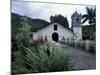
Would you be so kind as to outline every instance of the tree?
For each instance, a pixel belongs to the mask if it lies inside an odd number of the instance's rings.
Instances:
[[[12,61],[15,61],[16,54],[15,56],[16,51],[21,51],[22,54],[26,54],[25,53],[24,47],[29,47],[31,45],[29,41],[30,41],[31,37],[31,27],[32,26],[28,25],[29,24],[25,22],[27,21],[21,20],[19,26],[21,27],[17,27],[16,25],[17,30],[16,28],[16,33],[15,31],[12,35],[11,42],[12,40]]]
[[[17,50],[22,50],[24,46],[25,47],[29,47],[30,46],[30,42],[29,42],[31,39],[31,26],[29,25],[28,24],[25,20],[23,20],[20,22],[20,26],[17,30],[16,35],[12,38],[14,38],[14,40],[12,44],[16,43],[15,44],[15,45],[12,46],[16,47]]]
[[[29,42],[31,38],[31,26],[29,25],[24,21],[25,22],[21,22],[21,26],[23,26],[19,28],[18,31],[19,31],[16,35],[16,41],[19,42],[20,47],[21,45],[26,47],[29,46]]]
[[[86,7],[86,9],[87,13],[82,16],[83,22],[81,23],[85,23],[87,20],[89,24],[92,25],[96,24],[96,8],[93,9],[93,8]]]
[[[56,16],[51,16],[50,19],[51,23],[56,22],[68,28],[69,28],[69,24],[67,18],[61,15],[54,15]]]
[[[93,9],[93,8],[86,7],[86,11],[87,13],[82,16],[83,22],[81,23],[85,23],[87,20],[88,22],[90,25],[90,26],[92,25],[96,25],[96,8]],[[90,39],[93,39],[93,33],[94,33],[92,28],[88,28],[91,30],[89,30],[90,32],[89,33]]]

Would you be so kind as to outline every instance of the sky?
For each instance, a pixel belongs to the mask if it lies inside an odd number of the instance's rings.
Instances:
[[[43,19],[50,22],[50,18],[51,14],[52,16],[61,14],[62,15],[65,17],[67,17],[70,27],[71,25],[71,16],[73,13],[73,12],[77,11],[77,12],[82,14],[86,14],[86,9],[84,8],[89,7],[95,8],[95,6],[81,5],[76,5],[62,4],[58,4],[44,3],[39,3],[30,1],[24,2],[26,1],[15,1],[13,0],[12,3],[12,10],[10,10],[14,13],[16,13],[20,15],[24,15],[30,17],[34,19],[39,18],[39,19]]]

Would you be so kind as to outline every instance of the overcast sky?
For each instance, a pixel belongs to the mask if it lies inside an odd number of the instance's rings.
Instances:
[[[86,13],[86,9],[84,8],[89,7],[95,8],[94,7],[96,6],[88,6],[84,5],[86,6],[82,5],[75,5],[61,4],[57,4],[43,3],[29,2],[12,1],[12,12],[15,13],[22,15],[24,15],[32,18],[35,19],[37,18],[42,19],[49,21],[51,20],[49,20],[51,15],[56,15],[60,14],[66,17],[67,17],[69,24],[70,26],[71,24],[71,16],[73,13],[73,12],[77,11],[78,13],[85,14]]]

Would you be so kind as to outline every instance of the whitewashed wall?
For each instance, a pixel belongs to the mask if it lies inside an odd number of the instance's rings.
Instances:
[[[73,32],[70,30],[57,23],[51,23],[53,24],[49,25],[46,27],[42,29],[38,30],[38,32],[34,33],[33,34],[33,39],[36,39],[41,36],[42,36],[44,40],[46,35],[47,37],[48,40],[52,40],[52,34],[55,32],[56,32],[57,32],[59,36],[59,40],[60,40],[64,37],[65,38],[69,38],[73,36]],[[54,31],[54,25],[57,25],[57,29],[58,30]]]
[[[77,39],[82,39],[82,27],[73,27],[74,34],[74,38]]]

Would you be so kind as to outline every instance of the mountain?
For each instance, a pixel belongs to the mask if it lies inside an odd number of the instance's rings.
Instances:
[[[41,19],[34,19],[24,16],[18,14],[12,13],[11,14],[11,25],[12,33],[16,33],[18,28],[20,27],[20,23],[21,23],[23,17],[24,17],[26,22],[31,26],[32,26],[32,32],[37,31],[37,29],[39,29],[45,27],[47,25],[49,25],[49,22],[46,21]]]

